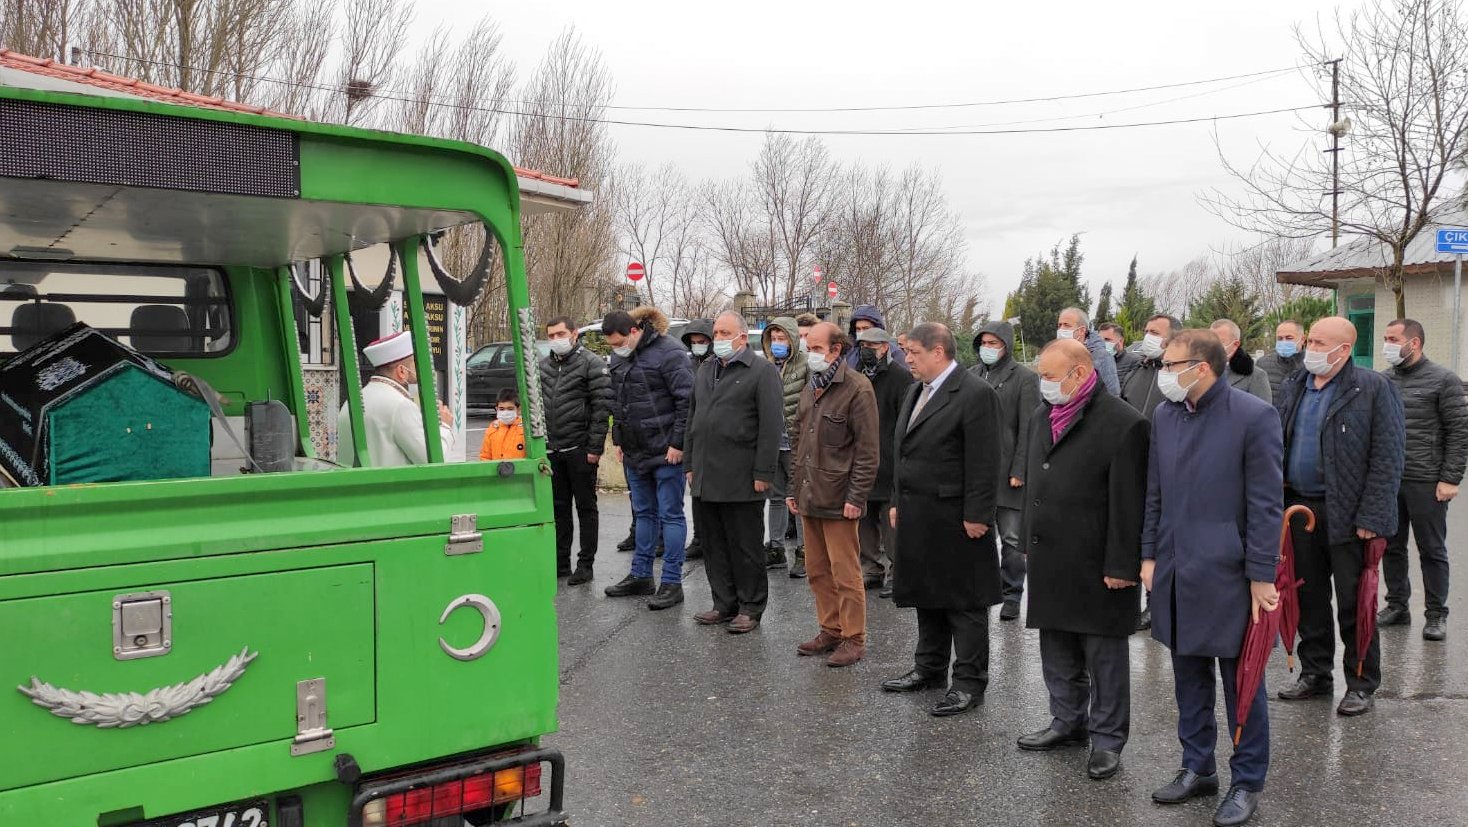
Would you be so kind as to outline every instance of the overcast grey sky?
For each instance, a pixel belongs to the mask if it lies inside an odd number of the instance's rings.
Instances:
[[[1235,0],[1229,3],[1125,2],[958,3],[911,0],[895,3],[758,2],[724,3],[650,2],[418,0],[418,28],[489,14],[501,24],[511,56],[527,75],[551,41],[570,24],[602,51],[616,85],[618,105],[721,107],[817,107],[898,105],[1020,98],[1152,86],[1293,67],[1300,59],[1291,27],[1331,13],[1336,4],[1305,0]],[[1146,128],[1044,134],[968,136],[827,136],[834,158],[901,167],[914,161],[941,169],[949,198],[966,223],[971,267],[987,276],[995,311],[1018,280],[1023,261],[1075,232],[1084,233],[1085,271],[1096,293],[1106,279],[1123,280],[1134,252],[1144,273],[1173,269],[1242,235],[1199,205],[1197,195],[1211,187],[1233,187],[1217,160],[1213,131],[1236,162],[1253,158],[1260,142],[1293,149],[1311,138],[1292,114]],[[1031,124],[1035,127],[1170,120],[1279,109],[1320,102],[1298,71],[1258,79],[1062,102],[909,112],[724,114],[617,112],[624,119],[782,128],[880,129],[993,124],[1080,115],[1090,117]],[[613,126],[621,159],[676,164],[694,179],[740,175],[757,152],[763,136]],[[1325,112],[1301,113],[1323,127]]]

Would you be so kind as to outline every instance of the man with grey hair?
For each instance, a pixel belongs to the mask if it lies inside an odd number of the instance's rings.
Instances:
[[[908,391],[894,429],[895,470],[892,524],[897,530],[893,587],[896,606],[916,608],[918,635],[913,668],[902,676],[883,682],[884,691],[911,692],[944,687],[951,671],[952,683],[943,700],[929,710],[934,717],[961,714],[982,703],[989,677],[988,609],[1002,600],[998,556],[993,540],[984,541],[995,520],[997,488],[1001,478],[1001,416],[998,395],[986,381],[958,367],[954,359],[957,344],[947,326],[926,322],[915,327],[906,338],[907,361],[917,382]]]
[[[1230,386],[1255,396],[1263,401],[1273,403],[1273,393],[1267,373],[1256,365],[1255,361],[1242,346],[1242,333],[1240,327],[1230,319],[1218,319],[1211,324],[1210,328],[1223,344],[1227,361],[1224,378]]]
[[[743,634],[757,629],[769,595],[762,544],[765,500],[779,470],[778,454],[784,425],[780,372],[766,359],[758,358],[748,346],[748,327],[740,313],[724,312],[714,320],[712,354],[698,367],[688,414],[687,472],[699,524],[705,531],[705,565],[714,608],[694,616],[699,625],[723,625],[730,634]]]
[[[1114,354],[1108,343],[1091,326],[1088,314],[1082,309],[1075,307],[1069,307],[1061,311],[1058,320],[1057,339],[1073,339],[1085,345],[1091,356],[1098,378],[1108,391],[1114,395],[1120,395],[1121,391]]]

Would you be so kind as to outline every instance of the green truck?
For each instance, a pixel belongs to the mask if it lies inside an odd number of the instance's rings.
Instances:
[[[503,157],[479,146],[252,113],[0,86],[0,373],[21,354],[78,343],[94,333],[135,353],[124,374],[42,414],[0,397],[0,414],[35,437],[50,457],[33,480],[0,473],[0,806],[0,824],[45,827],[308,827],[563,823],[564,761],[538,739],[555,730],[558,680],[551,500],[534,355],[515,171]],[[432,376],[418,261],[437,233],[481,224],[486,238],[479,277],[500,260],[529,433],[528,458],[504,463],[446,462],[438,440],[434,382],[417,388],[430,462],[406,467],[372,467],[362,434],[361,383],[343,262],[355,249],[393,245],[420,376]],[[359,467],[343,468],[315,455],[299,353],[297,308],[309,302],[294,268],[317,261]],[[289,449],[265,469],[242,443],[243,464],[196,456],[232,441],[272,409]],[[72,377],[58,360],[34,374],[45,388]]]

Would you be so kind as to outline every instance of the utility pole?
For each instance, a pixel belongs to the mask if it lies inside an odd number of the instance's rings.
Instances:
[[[1339,168],[1340,138],[1349,129],[1349,124],[1341,120],[1340,112],[1339,71],[1341,60],[1338,58],[1325,63],[1331,67],[1332,85],[1332,98],[1329,106],[1331,110],[1331,121],[1328,131],[1332,137],[1332,147],[1326,151],[1331,153],[1332,167],[1332,188],[1330,192],[1332,204],[1331,246],[1333,250],[1338,244],[1339,236]]]

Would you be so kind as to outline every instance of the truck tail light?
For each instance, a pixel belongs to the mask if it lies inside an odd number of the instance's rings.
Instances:
[[[459,780],[450,781],[397,793],[368,802],[363,809],[363,827],[407,827],[423,823],[439,817],[452,816],[539,796],[541,792],[541,767],[539,762],[471,775]]]

